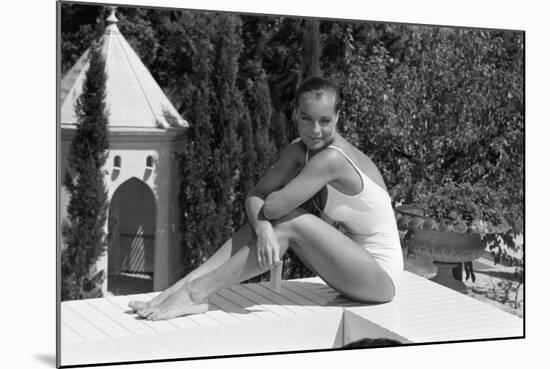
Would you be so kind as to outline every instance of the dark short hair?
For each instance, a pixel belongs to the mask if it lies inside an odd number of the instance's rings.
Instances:
[[[327,79],[320,77],[307,77],[301,84],[297,90],[295,96],[294,103],[294,107],[297,108],[299,104],[299,99],[305,94],[311,92],[317,92],[320,94],[325,93],[329,93],[334,94],[335,98],[335,111],[338,112],[340,108],[340,95],[337,86],[331,81]]]
[[[402,345],[401,342],[393,339],[383,338],[364,338],[351,342],[341,347],[344,348],[355,348],[376,347],[391,346]]]

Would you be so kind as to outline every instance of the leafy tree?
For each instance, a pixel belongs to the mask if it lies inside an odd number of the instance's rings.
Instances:
[[[100,16],[102,13],[102,7],[78,4],[64,4],[61,5],[60,19],[61,27],[61,70],[62,74],[66,73],[76,62],[78,58],[82,55],[92,42],[100,36],[104,28],[100,28]]]
[[[159,28],[156,22],[163,21],[154,15],[165,14],[157,10],[138,8],[132,8],[128,7],[116,13],[118,21],[117,25],[121,32],[125,37],[133,49],[139,56],[142,62],[149,68],[157,58],[157,54],[160,47],[158,36]]]
[[[103,278],[102,272],[95,274],[93,268],[98,258],[105,251],[106,243],[104,227],[106,219],[107,205],[107,194],[104,182],[104,174],[102,168],[106,159],[108,146],[107,125],[107,114],[105,106],[105,65],[98,42],[94,42],[90,49],[90,63],[87,71],[82,93],[76,103],[76,112],[78,119],[78,125],[75,136],[72,142],[68,159],[69,167],[64,176],[63,183],[70,195],[67,222],[63,223],[62,232],[65,245],[61,255],[62,300],[80,299],[101,296],[100,288]]]
[[[423,194],[446,193],[438,189],[462,185],[490,192],[499,199],[491,205],[476,204],[480,212],[485,213],[483,206],[500,206],[505,217],[515,222],[514,230],[500,236],[491,235],[484,239],[486,243],[498,248],[495,237],[500,238],[511,249],[517,249],[517,244],[509,241],[522,231],[523,199],[524,116],[523,111],[523,34],[497,31],[407,26],[401,26],[401,37],[394,36],[395,28],[372,28],[368,33],[349,26],[344,32],[345,46],[343,68],[338,75],[344,86],[344,108],[342,113],[345,134],[366,153],[370,154],[382,171],[395,202],[413,202]],[[356,39],[365,33],[375,37],[375,42],[358,43]],[[447,212],[453,209],[435,209],[439,212]]]

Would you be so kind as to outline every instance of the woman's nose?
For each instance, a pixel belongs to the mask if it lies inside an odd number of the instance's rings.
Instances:
[[[319,122],[314,121],[313,124],[312,131],[315,133],[320,133],[321,131],[321,127],[319,123]]]

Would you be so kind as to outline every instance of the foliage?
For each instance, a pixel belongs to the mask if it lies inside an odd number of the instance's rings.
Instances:
[[[90,66],[87,71],[82,93],[76,102],[76,111],[78,119],[78,127],[72,142],[68,159],[69,167],[64,176],[63,183],[70,195],[67,221],[63,224],[62,233],[66,247],[61,252],[61,300],[69,300],[102,296],[100,288],[103,277],[101,272],[96,274],[93,269],[95,263],[106,247],[106,243],[104,227],[106,219],[107,205],[107,195],[102,168],[105,162],[108,148],[107,125],[107,113],[105,107],[105,64],[98,43],[93,43],[90,53]]]
[[[505,214],[505,208],[502,202],[502,197],[488,186],[484,183],[476,183],[474,186],[469,183],[464,183],[460,185],[453,183],[436,186],[432,190],[428,189],[419,194],[415,202],[421,205],[424,209],[424,215],[433,219],[440,220],[462,221],[466,222],[472,226],[474,231],[478,231],[482,233],[493,233],[493,231],[504,231],[510,228],[509,219],[513,221],[512,214]],[[476,225],[479,228],[483,225],[483,229],[476,229]]]
[[[332,33],[337,32],[344,42],[343,56],[339,58],[341,69],[333,72],[342,83],[344,107],[341,113],[343,134],[362,150],[370,155],[382,172],[395,203],[427,202],[429,210],[434,216],[455,219],[475,219],[504,225],[504,218],[514,223],[516,232],[522,232],[523,214],[524,143],[523,68],[523,37],[522,33],[468,29],[457,29],[396,25],[347,25],[335,24]]]
[[[417,188],[432,184],[485,182],[511,199],[509,203],[521,203],[523,198],[523,83],[522,36],[516,35],[506,42],[513,44],[514,48],[507,47],[502,33],[482,30],[470,30],[422,27],[410,27],[401,31],[406,38],[400,56],[391,54],[386,44],[379,43],[369,48],[358,48],[351,29],[343,36],[347,46],[344,70],[339,77],[347,79],[343,90],[346,106],[343,113],[351,139],[379,162],[396,200],[411,201]]]
[[[76,61],[90,45],[94,39],[97,39],[98,33],[96,25],[97,20],[102,8],[95,6],[83,6],[72,4],[63,4],[61,7],[61,14],[60,18],[61,28],[61,41],[60,45],[61,51],[61,73],[64,74],[74,65]]]

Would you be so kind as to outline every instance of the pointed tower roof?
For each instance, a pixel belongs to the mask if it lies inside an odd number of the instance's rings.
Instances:
[[[106,20],[108,22],[101,40],[102,53],[105,59],[107,77],[106,82],[106,104],[109,114],[109,130],[114,131],[157,131],[161,129],[175,129],[188,127],[188,123],[183,119],[168,99],[138,56],[118,29],[114,6],[110,15]],[[63,78],[60,85],[61,103],[61,125],[68,128],[77,124],[77,117],[75,111],[75,102],[81,93],[86,72],[89,66],[89,48]]]

